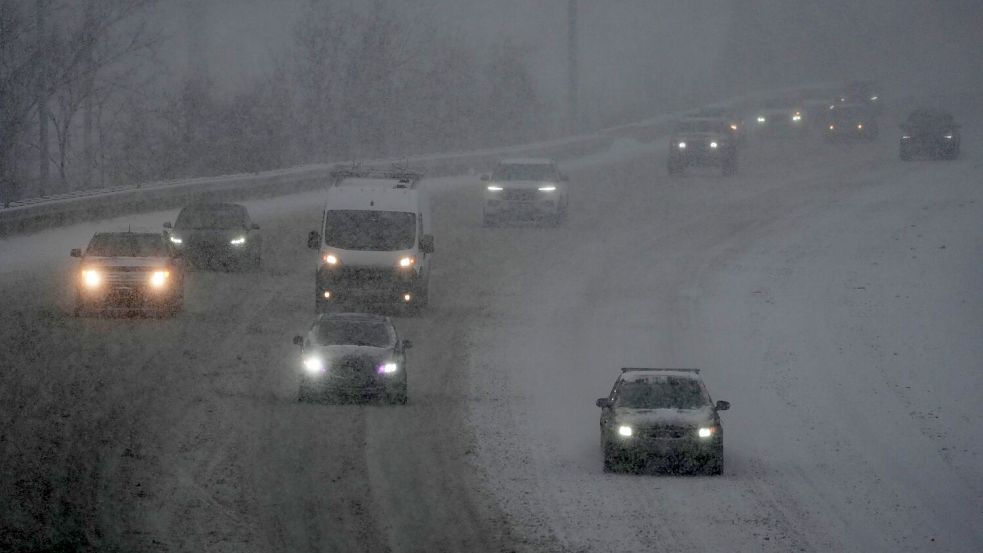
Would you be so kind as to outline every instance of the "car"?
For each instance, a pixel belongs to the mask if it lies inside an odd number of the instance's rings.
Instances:
[[[876,115],[881,113],[883,106],[883,99],[880,87],[875,81],[869,80],[855,80],[846,83],[843,87],[841,92],[834,100],[833,105],[861,104],[867,107],[870,111]]]
[[[876,139],[879,133],[876,115],[869,107],[863,104],[843,104],[834,106],[829,110],[824,135],[826,141],[831,142],[849,140],[857,140],[872,141]]]
[[[603,465],[605,472],[643,467],[653,460],[660,460],[686,472],[697,470],[712,475],[722,474],[724,465],[723,432],[719,412],[731,408],[727,401],[712,401],[698,369],[654,368],[623,368],[608,396],[597,400],[596,405],[601,408],[600,431]]]
[[[411,341],[400,339],[391,320],[385,316],[361,313],[329,313],[319,315],[312,324],[306,336],[294,336],[293,343],[301,347],[303,371],[297,399],[302,402],[324,399],[362,400],[380,398],[391,404],[405,404],[407,400],[407,380],[406,351],[412,347]]]
[[[178,250],[182,251],[189,262],[196,267],[234,269],[259,269],[261,261],[262,238],[259,225],[252,222],[247,209],[242,205],[230,203],[198,203],[183,207],[173,225],[166,221],[163,226],[169,240]]]
[[[901,124],[902,134],[900,138],[899,151],[900,159],[904,161],[910,160],[915,155],[926,155],[934,159],[952,160],[957,159],[960,153],[961,140],[960,127],[955,121],[952,115],[944,111],[929,109],[919,109],[910,113],[905,122]]]
[[[96,312],[129,311],[149,312],[171,315],[176,314],[183,307],[184,287],[184,264],[179,255],[165,239],[162,233],[128,231],[122,232],[97,232],[91,239],[85,249],[73,249],[70,254],[80,260],[75,277],[75,316]]]
[[[682,173],[687,166],[705,166],[720,167],[723,175],[733,175],[737,168],[737,143],[727,120],[716,118],[689,118],[678,122],[670,136],[667,166],[670,176]]]
[[[483,174],[480,179],[485,184],[482,216],[484,226],[492,226],[504,219],[524,217],[542,221],[558,226],[565,220],[568,210],[569,195],[568,188],[568,177],[561,171],[554,160],[542,158],[529,158],[527,159],[505,159],[500,161],[491,174]]]
[[[426,188],[417,185],[423,175],[403,170],[373,170],[357,168],[332,172],[332,183],[328,190],[320,230],[309,232],[307,246],[320,252],[315,275],[315,312],[322,313],[355,305],[361,310],[376,305],[399,306],[411,311],[418,311],[428,306],[430,295],[430,276],[434,245],[429,197]]]
[[[809,128],[805,112],[798,99],[780,98],[771,98],[763,101],[761,107],[753,112],[751,119],[752,123],[751,131],[757,135],[774,136],[792,136],[804,134]]]

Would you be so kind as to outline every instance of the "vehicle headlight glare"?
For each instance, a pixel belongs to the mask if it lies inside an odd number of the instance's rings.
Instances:
[[[953,134],[947,134],[943,137],[948,140],[954,139],[953,138]]]
[[[180,238],[173,235],[169,237],[170,241],[174,244],[179,245],[183,243],[183,240]]]
[[[801,121],[802,117],[800,114],[796,114],[792,116],[792,120],[793,122],[797,122]]]
[[[407,268],[412,267],[415,263],[415,258],[411,256],[407,256],[400,258],[398,263],[400,268]]]
[[[715,149],[718,148],[718,144],[716,141],[712,141],[709,145],[711,149]]]
[[[901,138],[905,140],[909,139],[912,137],[909,135],[902,135],[902,137]]]
[[[325,366],[323,359],[317,356],[311,356],[304,358],[303,363],[304,367],[308,373],[313,374],[319,374],[324,372]]]
[[[730,129],[734,131],[737,131],[738,129],[738,125],[736,124],[730,124]]]
[[[99,286],[102,281],[102,277],[98,270],[88,269],[82,271],[82,279],[84,283],[87,287],[94,288]]]
[[[767,119],[763,116],[758,116],[755,120],[759,123],[765,123]]]
[[[326,254],[323,259],[324,259],[325,264],[330,265],[336,265],[340,262],[337,256],[333,254]]]
[[[381,374],[392,374],[398,371],[398,364],[394,362],[388,362],[379,366],[378,371]]]
[[[878,96],[874,95],[875,96],[871,96],[870,99],[872,101],[876,101],[880,98]]]
[[[833,130],[835,129],[835,125],[832,124],[828,126],[829,130]]]
[[[245,244],[246,242],[246,237],[244,236],[240,236],[230,240],[230,244],[234,246],[240,246]]]
[[[552,192],[556,190],[556,186],[554,185],[546,185],[538,188],[538,191],[543,192]]]
[[[681,149],[685,149],[687,146],[686,142],[679,142],[678,144],[678,148]]]
[[[169,271],[155,271],[151,273],[150,279],[150,283],[152,287],[157,288],[161,288],[166,286],[169,275]]]
[[[859,129],[863,129],[863,124],[858,124],[857,127]]]
[[[698,430],[698,436],[705,439],[711,437],[714,433],[715,428],[711,427],[700,427]]]
[[[492,192],[502,191],[503,189],[504,188],[498,185],[488,185],[487,188],[488,191],[494,191]]]
[[[625,425],[621,425],[618,429],[619,435],[625,437],[630,437],[633,435],[633,431],[632,427]]]

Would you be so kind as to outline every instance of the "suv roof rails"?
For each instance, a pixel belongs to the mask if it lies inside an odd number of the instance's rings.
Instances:
[[[693,372],[699,375],[700,369],[696,368],[642,368],[624,367],[620,370],[623,373],[631,371],[661,371],[684,372]]]
[[[394,188],[408,188],[413,189],[423,177],[423,173],[398,168],[394,167],[390,169],[364,168],[357,166],[342,168],[332,170],[330,174],[331,180],[331,186],[336,186],[345,179],[350,178],[368,178],[396,180],[397,182]]]

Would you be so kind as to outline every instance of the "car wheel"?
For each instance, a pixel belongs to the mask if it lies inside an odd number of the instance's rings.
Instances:
[[[406,383],[404,382],[391,391],[387,390],[386,393],[386,403],[393,405],[405,405],[408,399]]]
[[[716,476],[721,475],[723,472],[724,459],[722,450],[707,458],[703,466],[703,473],[707,475]]]

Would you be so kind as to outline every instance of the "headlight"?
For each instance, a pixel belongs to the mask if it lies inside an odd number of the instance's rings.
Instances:
[[[100,272],[96,270],[92,269],[82,270],[82,279],[85,285],[90,288],[94,288],[99,286],[102,281],[102,276]]]
[[[313,374],[319,374],[324,372],[325,366],[323,359],[317,356],[310,356],[304,358],[303,363],[304,367],[308,373]]]
[[[234,246],[240,246],[245,244],[246,242],[246,237],[244,236],[240,236],[230,240],[230,244]]]
[[[911,136],[909,135],[903,135],[902,134],[901,139],[906,140],[911,139]]]
[[[626,437],[630,437],[633,435],[633,431],[632,427],[626,425],[622,425],[617,429],[620,436]]]
[[[953,134],[947,134],[943,137],[948,140],[954,139],[953,138]]]
[[[183,241],[181,238],[171,235],[169,238],[172,243],[175,244],[179,245],[183,243]]]
[[[715,427],[700,427],[698,430],[698,436],[701,438],[708,438],[712,437],[715,433],[716,429]]]
[[[161,288],[166,286],[169,276],[169,271],[155,271],[151,273],[150,279],[150,283],[152,287],[157,288]]]
[[[737,131],[738,129],[738,125],[736,124],[730,124],[730,129],[734,131]]]
[[[415,263],[415,258],[411,256],[406,256],[401,258],[400,257],[398,264],[400,268],[407,268],[412,267]]]
[[[681,149],[685,149],[687,146],[686,142],[679,142],[678,144],[678,148]]]
[[[504,188],[498,185],[488,185],[487,188],[488,191],[494,191],[492,192],[502,191],[503,189]]]
[[[718,144],[716,141],[712,141],[709,145],[711,149],[715,149],[718,148]]]
[[[762,116],[758,116],[755,120],[759,123],[764,123],[767,121],[766,117]]]
[[[863,129],[863,124],[858,124],[857,127],[857,129]]]
[[[870,99],[872,101],[876,101],[880,98],[878,96],[874,95],[875,96],[871,96]]]
[[[801,121],[802,117],[800,114],[795,114],[791,118],[793,122],[797,122]]]
[[[831,124],[830,124],[828,128],[830,129],[828,130],[833,130],[835,129],[835,125]]]
[[[547,186],[542,186],[538,188],[538,191],[543,192],[551,192],[556,190],[556,186],[554,185],[545,185]]]
[[[334,266],[338,264],[339,260],[337,256],[329,253],[324,255],[323,259],[325,264]]]
[[[398,368],[398,364],[394,362],[388,362],[383,364],[378,367],[378,373],[383,374],[391,374],[397,372]]]

